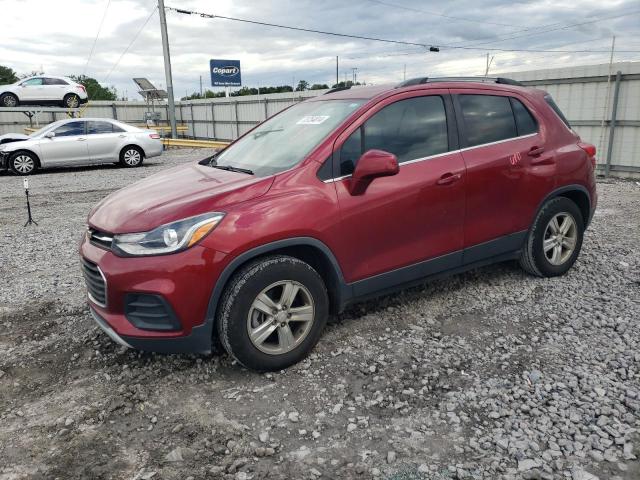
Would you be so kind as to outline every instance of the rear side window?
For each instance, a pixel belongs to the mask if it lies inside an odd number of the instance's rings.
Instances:
[[[96,134],[113,133],[113,125],[108,122],[95,121],[87,122],[87,134]]]
[[[63,125],[54,130],[56,137],[84,135],[85,130],[85,126],[84,122],[77,121],[75,122],[70,122]]]
[[[560,109],[553,99],[550,95],[546,95],[544,98],[547,104],[549,105],[565,124],[568,128],[572,128],[571,127],[569,122]]]
[[[67,85],[69,84],[65,81],[61,79],[53,78],[44,78],[44,85]]]
[[[517,132],[519,136],[531,134],[537,132],[538,128],[536,120],[525,106],[517,99],[511,97],[511,104],[513,109],[513,113],[516,121]]]
[[[509,98],[504,96],[480,95],[460,95],[459,99],[461,107],[468,147],[485,144],[516,137],[517,133],[516,125]]]
[[[448,151],[448,141],[446,115],[444,102],[441,96],[429,96],[412,98],[396,102],[385,107],[365,122],[362,128],[353,133],[343,145],[340,152],[340,175],[347,175],[352,173],[361,154],[366,151],[373,149],[380,149],[394,154],[401,163],[442,153]]]

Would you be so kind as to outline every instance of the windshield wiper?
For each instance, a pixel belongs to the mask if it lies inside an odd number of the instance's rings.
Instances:
[[[265,135],[269,133],[275,132],[279,132],[285,130],[282,128],[277,128],[279,129],[265,130],[253,133],[254,139],[260,138],[260,137]]]
[[[210,164],[211,167],[221,169],[223,170],[236,172],[243,173],[251,175],[255,175],[254,174],[253,170],[236,167],[235,167],[228,165],[222,165]]]

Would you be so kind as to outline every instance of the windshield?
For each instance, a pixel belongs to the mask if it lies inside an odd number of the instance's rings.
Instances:
[[[214,165],[247,170],[258,176],[267,176],[289,169],[301,161],[332,131],[346,118],[362,104],[363,100],[330,100],[328,101],[304,102],[295,105],[263,123],[236,143],[226,149],[213,159]]]
[[[62,123],[64,121],[58,121],[49,124],[29,134],[29,137],[34,137],[34,138],[39,136],[53,128]]]

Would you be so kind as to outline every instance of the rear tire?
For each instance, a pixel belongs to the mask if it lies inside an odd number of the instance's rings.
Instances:
[[[568,198],[562,197],[557,197],[548,201],[539,212],[529,232],[520,257],[520,265],[524,270],[533,275],[543,277],[559,276],[565,274],[575,262],[580,252],[583,239],[584,227],[584,220],[578,206]]]
[[[144,154],[142,150],[138,147],[134,146],[127,146],[121,151],[120,156],[120,164],[124,167],[128,168],[132,168],[139,167],[143,162],[144,158]]]
[[[217,321],[217,332],[224,349],[241,364],[250,369],[258,371],[272,371],[286,368],[304,359],[318,341],[326,324],[329,310],[328,294],[322,278],[310,265],[296,258],[282,255],[276,255],[259,259],[249,263],[233,276],[223,294]]]
[[[77,95],[73,94],[67,94],[63,99],[63,107],[70,108],[78,108],[80,104],[80,99]]]
[[[6,93],[1,96],[0,97],[0,106],[9,108],[16,107],[19,105],[19,101],[16,95],[10,93]]]

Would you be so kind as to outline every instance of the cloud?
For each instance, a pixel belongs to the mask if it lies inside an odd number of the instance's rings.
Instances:
[[[335,55],[340,56],[340,78],[351,78],[353,68],[357,68],[358,79],[373,83],[396,82],[405,76],[484,74],[486,48],[596,50],[605,51],[610,47],[612,33],[617,33],[617,50],[640,50],[638,3],[634,0],[578,0],[568,1],[538,0],[523,2],[500,0],[455,0],[427,5],[421,0],[287,1],[252,2],[248,1],[165,0],[166,5],[223,15],[316,29],[438,45],[442,47],[440,53],[428,53],[419,47],[326,36],[218,19],[210,19],[167,12],[176,97],[198,90],[200,75],[206,88],[209,83],[208,62],[209,58],[239,58],[242,63],[244,81],[248,86],[290,84],[304,78],[311,83],[332,83],[335,79]],[[67,0],[60,2],[45,0],[23,0],[4,10],[0,62],[23,74],[42,67],[47,73],[64,75],[82,73],[108,0]],[[95,50],[86,73],[102,82],[158,3],[154,0],[112,0]],[[131,98],[138,98],[131,78],[143,75],[160,87],[165,85],[158,16],[157,11],[107,81]],[[608,52],[586,54],[492,52],[494,71],[507,71],[608,62]],[[615,60],[640,59],[638,53],[618,53]],[[444,46],[477,46],[479,50],[449,49]],[[565,26],[601,18],[598,22],[570,28]],[[636,14],[609,20],[605,18],[636,10]]]

